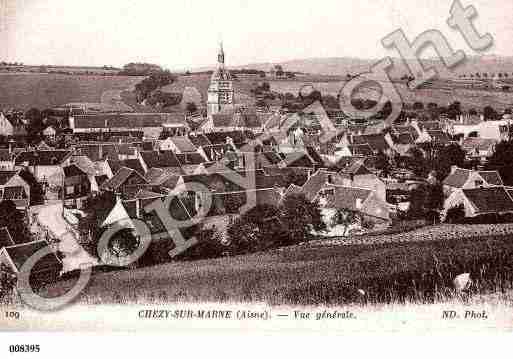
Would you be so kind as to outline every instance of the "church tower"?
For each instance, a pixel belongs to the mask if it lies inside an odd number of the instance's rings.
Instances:
[[[213,115],[222,112],[233,112],[234,106],[234,90],[232,77],[230,73],[225,67],[225,55],[222,43],[220,43],[220,47],[219,49],[216,69],[212,75],[209,88],[208,89],[207,112],[209,119]]]

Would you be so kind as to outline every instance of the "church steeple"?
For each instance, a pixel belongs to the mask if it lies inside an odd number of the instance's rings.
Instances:
[[[223,46],[222,40],[220,43],[220,46],[218,54],[218,65],[220,66],[224,66],[225,62],[225,56]]]

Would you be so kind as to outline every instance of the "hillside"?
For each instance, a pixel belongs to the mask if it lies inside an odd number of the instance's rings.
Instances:
[[[284,70],[289,71],[315,74],[330,75],[336,75],[357,74],[369,71],[372,65],[381,59],[365,59],[345,57],[334,57],[330,58],[320,58],[300,59],[273,63],[269,62],[265,63],[254,63],[241,66],[234,66],[233,69],[248,68],[267,71],[274,65],[278,64],[283,66]],[[513,77],[513,57],[505,57],[490,55],[485,56],[473,56],[469,57],[452,71],[447,70],[441,61],[437,59],[427,59],[423,60],[424,66],[435,66],[438,70],[442,78],[452,78],[457,77],[461,74],[480,73],[484,72],[489,73],[505,72]],[[392,77],[400,77],[408,73],[406,67],[400,58],[393,58],[394,67],[391,72]],[[208,68],[204,68],[200,70],[208,70]]]
[[[499,285],[511,285],[511,259],[513,255],[513,246],[504,227],[500,226],[496,229],[471,226],[464,228],[443,225],[438,227],[422,229],[411,233],[374,237],[362,244],[341,245],[328,242],[324,245],[301,245],[247,255],[205,260],[176,262],[130,270],[125,270],[95,274],[89,285],[76,301],[81,304],[155,303],[190,302],[232,302],[307,305],[319,304],[328,305],[341,305],[357,302],[385,303],[405,300],[437,301],[449,296],[455,274],[469,272],[480,284],[480,290],[484,293],[494,292]],[[48,285],[43,291],[43,295],[53,296],[67,290],[76,282],[72,279]],[[368,294],[363,298],[357,292],[360,287]]]
[[[76,102],[85,103],[104,103],[115,106],[120,92],[132,87],[142,79],[138,77],[112,76],[71,75],[51,74],[16,73],[0,73],[0,108],[17,108],[26,110],[32,107],[43,109],[68,103]]]

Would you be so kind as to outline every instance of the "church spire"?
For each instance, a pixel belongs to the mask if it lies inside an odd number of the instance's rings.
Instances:
[[[224,42],[220,41],[220,46],[218,56],[218,65],[220,66],[224,66],[225,62],[225,56],[223,47],[223,43]]]

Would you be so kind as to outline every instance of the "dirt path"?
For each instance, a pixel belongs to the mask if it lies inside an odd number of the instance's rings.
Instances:
[[[63,218],[63,208],[61,202],[44,205],[33,209],[36,214],[37,222],[49,231],[51,236],[59,240],[59,250],[64,254],[63,263],[63,272],[66,272],[85,267],[96,265],[97,261],[86,252],[78,243],[78,234],[74,228]]]

